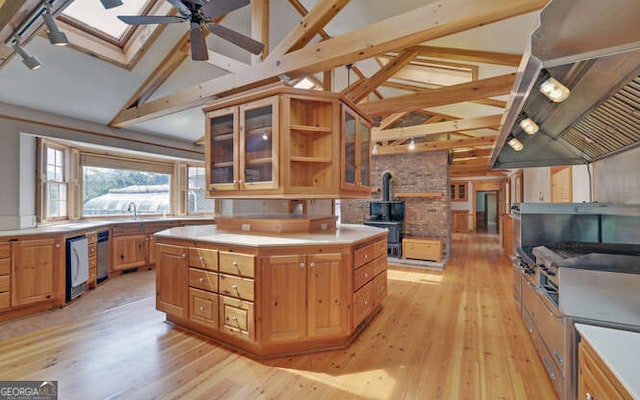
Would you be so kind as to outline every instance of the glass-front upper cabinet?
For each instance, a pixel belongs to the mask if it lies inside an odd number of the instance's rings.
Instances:
[[[368,192],[370,189],[370,167],[371,163],[370,154],[370,127],[367,121],[352,110],[346,106],[343,106],[343,119],[342,123],[343,143],[343,166],[342,185],[343,189],[353,191],[364,191]]]
[[[254,189],[275,187],[278,183],[274,168],[277,154],[274,150],[278,148],[278,121],[276,117],[278,112],[278,98],[271,97],[240,106],[240,114],[241,148],[245,150],[240,153],[240,160],[242,165],[239,185],[241,189]]]
[[[238,190],[270,188],[276,185],[276,177],[274,173],[275,155],[274,149],[277,149],[277,121],[274,117],[277,113],[278,103],[277,98],[271,97],[258,101],[214,111],[207,113],[208,122],[207,129],[208,140],[207,153],[207,159],[211,161],[208,170],[208,184],[210,191]]]
[[[238,111],[236,107],[233,107],[211,112],[207,114],[209,121],[207,128],[207,141],[209,145],[206,147],[207,155],[207,159],[211,161],[206,172],[209,189],[228,190],[234,189],[238,179],[236,163],[237,159],[237,137],[236,133],[238,130]]]

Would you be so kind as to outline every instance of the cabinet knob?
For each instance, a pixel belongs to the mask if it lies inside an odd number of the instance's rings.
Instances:
[[[305,266],[305,264],[304,263],[300,263],[299,267],[300,265],[300,268],[304,268]]]
[[[56,243],[55,246],[55,248],[60,248],[61,247],[60,243]]]
[[[204,283],[205,280],[202,276],[200,279],[199,277],[199,282],[202,283]]]
[[[315,267],[315,263],[313,262],[312,261],[309,265],[309,267]]]
[[[368,257],[368,255],[366,254],[364,254],[364,258],[367,259]]]
[[[238,288],[238,286],[236,285],[232,285],[231,288],[235,290],[239,289]]]
[[[366,278],[368,277],[368,273],[365,272],[364,275],[365,279]]]
[[[366,299],[363,304],[366,306],[367,304],[368,306],[368,302]]]
[[[233,261],[232,264],[232,266],[237,267],[238,265],[239,264],[235,261]]]
[[[235,317],[233,317],[230,319],[237,322],[238,320],[238,318],[234,316]]]
[[[205,308],[204,310],[204,307],[200,306],[202,307],[199,307],[200,312],[204,312]]]
[[[186,253],[182,253],[181,258],[185,259],[186,257]]]
[[[587,392],[585,395],[585,399],[588,400],[592,400],[594,399],[593,395],[590,394],[592,393]]]
[[[204,257],[202,256],[200,256],[199,259],[201,262],[204,262]]]

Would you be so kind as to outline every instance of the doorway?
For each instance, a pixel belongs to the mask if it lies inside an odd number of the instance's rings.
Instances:
[[[479,233],[499,234],[498,213],[498,191],[477,191],[475,201],[475,219],[476,231]]]

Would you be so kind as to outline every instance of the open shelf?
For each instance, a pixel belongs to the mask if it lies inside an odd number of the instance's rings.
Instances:
[[[233,133],[226,133],[224,134],[212,134],[211,138],[213,139],[211,140],[215,142],[220,141],[233,140]]]
[[[216,162],[212,163],[212,167],[215,168],[233,167],[233,161],[227,161],[225,162]]]
[[[263,135],[264,133],[271,134],[272,130],[272,126],[267,126],[269,127],[261,127],[248,130],[245,132],[245,136],[254,136]]]
[[[302,125],[292,124],[291,126],[290,124],[290,129],[302,133],[319,133],[317,132],[324,133],[328,133],[332,132],[332,131],[331,127],[316,126]]]
[[[331,158],[321,157],[314,157],[296,156],[292,156],[291,155],[290,160],[294,162],[313,163],[332,163],[332,159]]]
[[[260,165],[269,164],[273,163],[273,158],[269,157],[270,158],[261,158],[247,159],[246,163],[249,165]]]

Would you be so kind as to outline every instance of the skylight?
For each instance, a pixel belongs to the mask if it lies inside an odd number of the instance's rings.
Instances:
[[[151,0],[128,0],[124,1],[122,6],[106,10],[98,0],[74,0],[62,13],[62,14],[75,20],[88,27],[96,30],[113,38],[118,41],[122,40],[130,26],[117,19],[117,15],[140,15],[142,11],[146,8]]]

